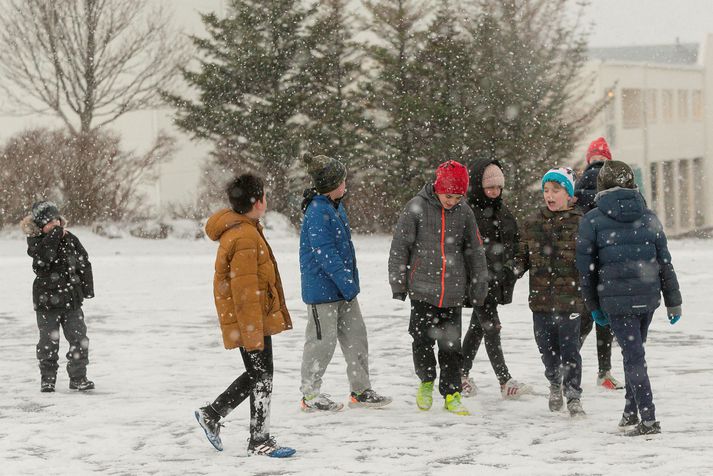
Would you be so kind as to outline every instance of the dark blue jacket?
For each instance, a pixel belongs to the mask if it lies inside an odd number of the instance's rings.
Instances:
[[[325,195],[316,195],[306,207],[300,238],[300,262],[302,297],[305,304],[318,304],[343,300],[349,301],[355,298],[360,290],[356,259],[348,220],[344,206],[340,202],[338,206]]]
[[[660,298],[662,291],[666,307],[680,306],[682,301],[678,283],[667,246],[667,240],[661,224],[654,212],[647,208],[643,198],[636,189],[626,189],[617,187],[600,193],[597,197],[597,208],[587,213],[580,223],[576,251],[576,265],[581,277],[580,283],[585,304],[590,312],[598,308],[611,315],[652,313],[660,304]]]
[[[581,177],[575,184],[575,190],[574,194],[577,199],[576,206],[585,214],[596,207],[595,198],[597,191],[597,178],[600,171],[605,162],[603,161],[597,161],[588,165]]]

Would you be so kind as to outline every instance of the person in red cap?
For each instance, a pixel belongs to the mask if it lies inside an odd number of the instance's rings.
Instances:
[[[576,182],[575,187],[576,206],[585,214],[596,207],[595,197],[597,192],[597,181],[600,170],[605,163],[613,159],[607,141],[602,136],[591,142],[587,150],[585,159],[588,164],[580,179]],[[618,390],[623,389],[623,385],[611,374],[611,348],[613,340],[613,335],[609,326],[604,327],[596,326],[598,369],[597,385],[610,390]],[[584,316],[581,321],[580,332],[580,346],[584,344],[585,339],[595,326],[590,316]]]
[[[463,199],[468,189],[469,175],[466,167],[455,161],[448,161],[438,166],[435,183],[425,185],[417,195],[407,203],[395,228],[389,256],[389,279],[394,299],[404,300],[409,295],[411,302],[411,312],[409,332],[413,339],[412,349],[416,374],[421,381],[416,398],[418,409],[429,410],[432,405],[436,370],[440,366],[439,391],[445,400],[445,409],[454,414],[469,415],[468,409],[461,403],[461,312],[464,305],[483,305],[488,291],[488,275],[485,254],[473,211]],[[438,343],[438,362],[434,353],[435,343]]]

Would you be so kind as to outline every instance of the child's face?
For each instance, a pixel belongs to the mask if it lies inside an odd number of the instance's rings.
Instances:
[[[462,199],[463,195],[449,194],[437,194],[439,200],[444,209],[450,209],[457,205]]]
[[[488,198],[493,199],[498,198],[501,194],[503,189],[499,186],[491,186],[493,187],[489,187],[483,188],[484,193]]]
[[[602,162],[607,160],[607,158],[603,156],[599,155],[594,155],[596,156],[592,156],[589,161],[590,164],[596,162]]]
[[[258,218],[262,217],[266,213],[267,207],[267,203],[266,194],[263,194],[263,195],[262,199],[254,203],[253,210],[254,210],[256,214],[256,218]]]
[[[571,206],[571,198],[564,187],[556,182],[546,182],[544,185],[544,199],[547,206],[550,211],[560,211],[569,209]]]
[[[338,187],[334,190],[328,193],[328,196],[333,200],[341,199],[345,194],[346,192],[346,180],[343,180]]]

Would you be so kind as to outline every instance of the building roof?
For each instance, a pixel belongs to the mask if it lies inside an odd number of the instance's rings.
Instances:
[[[675,65],[695,65],[698,59],[699,45],[696,43],[677,43],[665,45],[629,46],[613,47],[597,47],[588,49],[588,55],[590,59],[617,61],[657,63]]]

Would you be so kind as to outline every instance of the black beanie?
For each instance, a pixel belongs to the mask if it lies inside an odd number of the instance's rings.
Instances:
[[[604,162],[597,176],[597,193],[615,187],[627,188],[631,189],[636,188],[636,185],[633,171],[625,162],[614,160]]]
[[[33,221],[39,228],[43,228],[48,223],[55,219],[59,219],[60,217],[59,211],[57,205],[49,201],[39,201],[33,204],[31,213]]]
[[[305,153],[302,158],[308,173],[311,177],[314,187],[318,193],[323,194],[328,193],[338,188],[342,181],[346,180],[347,171],[345,166],[339,161],[323,155],[312,156],[311,154]]]

